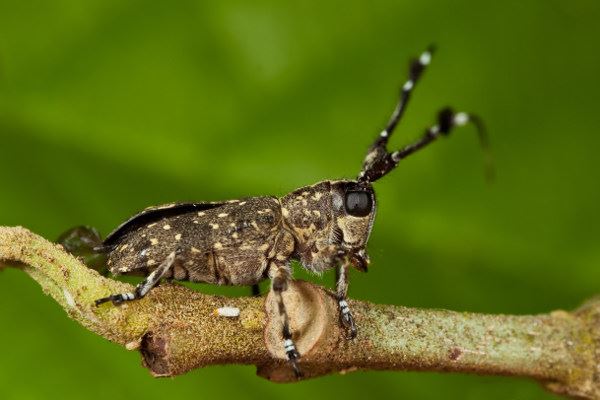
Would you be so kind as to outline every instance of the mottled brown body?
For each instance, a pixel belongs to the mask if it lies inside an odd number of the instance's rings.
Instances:
[[[274,197],[259,197],[215,204],[214,208],[198,211],[190,211],[166,217],[161,217],[161,211],[169,208],[169,205],[147,210],[155,213],[157,219],[153,222],[123,234],[116,238],[111,234],[105,242],[115,242],[115,249],[109,254],[108,265],[112,274],[149,274],[173,251],[177,252],[173,266],[164,277],[187,281],[239,285],[251,285],[263,279],[267,268],[270,254],[275,248],[276,239],[280,236],[281,218],[281,208],[279,200]]]
[[[349,182],[345,181],[326,181],[299,189],[279,199],[275,197],[258,197],[217,203],[171,204],[149,208],[127,221],[105,239],[105,245],[112,247],[108,257],[108,266],[113,275],[126,274],[149,275],[172,251],[176,253],[174,264],[162,277],[178,280],[230,285],[250,285],[255,284],[274,274],[268,269],[289,264],[290,259],[296,259],[309,270],[319,273],[338,264],[351,252],[349,245],[362,249],[366,242],[374,214],[368,218],[354,217],[357,227],[342,220],[344,192]],[[348,243],[345,236],[353,240]]]

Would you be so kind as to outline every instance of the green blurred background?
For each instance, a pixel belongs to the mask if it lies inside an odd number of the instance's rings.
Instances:
[[[368,145],[387,120],[406,74],[407,60],[435,41],[439,49],[392,144],[397,147],[416,138],[445,104],[482,114],[489,128],[498,171],[496,183],[488,186],[483,178],[482,157],[472,128],[465,128],[406,161],[391,175],[377,183],[379,210],[369,248],[373,263],[368,275],[352,274],[350,297],[381,303],[492,313],[541,313],[557,308],[571,309],[600,291],[600,213],[598,107],[600,98],[599,3],[594,1],[332,1],[328,2],[228,1],[44,1],[0,0],[0,225],[23,225],[52,240],[71,225],[90,224],[106,234],[129,215],[146,206],[174,200],[226,199],[261,194],[281,194],[322,179],[356,176]],[[256,377],[250,366],[211,367],[172,379],[153,379],[140,365],[139,357],[79,327],[22,272],[10,268],[0,274],[0,399],[248,398],[299,399],[340,396],[346,399],[372,398],[539,399],[554,398],[534,382],[515,378],[426,373],[363,372],[287,385],[272,384]],[[197,286],[200,290],[235,295],[247,294],[247,289]],[[331,284],[329,274],[321,282]]]

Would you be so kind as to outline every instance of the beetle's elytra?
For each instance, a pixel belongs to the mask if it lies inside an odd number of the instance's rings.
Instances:
[[[270,277],[283,321],[283,346],[294,370],[299,375],[297,360],[299,356],[293,341],[281,292],[285,291],[292,274],[289,261],[297,260],[308,270],[319,273],[334,267],[338,269],[337,292],[341,322],[353,339],[357,330],[346,300],[348,284],[347,269],[350,265],[365,272],[369,261],[365,250],[376,212],[376,199],[372,184],[395,168],[401,160],[442,136],[448,135],[453,128],[473,121],[478,128],[482,145],[486,145],[486,138],[477,117],[464,113],[456,113],[447,107],[438,114],[437,123],[432,126],[414,143],[394,152],[387,151],[387,142],[403,114],[412,90],[432,57],[430,48],[410,63],[409,77],[402,88],[399,101],[387,126],[380,134],[368,151],[356,180],[328,180],[298,189],[282,197],[258,197],[210,203],[177,203],[148,208],[123,223],[102,242],[98,239],[93,247],[95,252],[106,254],[108,268],[112,274],[140,274],[147,277],[130,293],[114,294],[96,301],[97,306],[108,301],[118,304],[144,297],[162,278],[230,285],[254,285]],[[87,234],[78,246],[89,248],[94,241]],[[70,241],[63,241],[67,249],[77,253],[80,249]]]

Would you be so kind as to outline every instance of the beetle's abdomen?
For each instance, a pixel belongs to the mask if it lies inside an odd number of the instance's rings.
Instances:
[[[281,225],[281,211],[279,201],[271,197],[262,197],[229,202],[208,210],[196,212],[189,212],[160,219],[125,234],[120,238],[109,255],[108,266],[112,274],[137,274],[146,275],[155,269],[172,251],[176,251],[176,260],[173,267],[165,277],[172,277],[177,280],[223,284],[242,285],[254,284],[261,280],[268,265],[269,251],[273,246]]]

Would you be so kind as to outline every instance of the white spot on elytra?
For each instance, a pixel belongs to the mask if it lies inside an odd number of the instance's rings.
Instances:
[[[65,298],[66,303],[71,307],[76,307],[76,304],[72,295],[68,290],[63,288],[63,294]]]
[[[146,227],[151,228],[156,225],[156,223],[152,223],[150,224]]]
[[[205,214],[205,212],[198,212],[198,216],[204,216]]]
[[[175,234],[175,239],[176,241],[180,241],[182,236],[181,234],[177,234],[176,236]]]
[[[166,230],[170,230],[171,228],[171,226],[167,224],[163,226],[163,229]]]
[[[195,224],[199,224],[199,221],[194,219],[192,222]]]
[[[155,238],[151,238],[150,241],[151,245],[153,246],[159,243],[159,240]]]
[[[267,249],[271,246],[267,243],[266,243],[262,245],[257,248],[262,251],[268,250]]]
[[[219,228],[219,225],[217,224],[211,224],[209,225],[213,228],[211,229],[215,229],[215,230]]]
[[[232,234],[232,238],[237,239],[238,237],[239,236],[237,232],[235,232]]]
[[[156,261],[152,259],[151,259],[147,261],[147,266],[152,266],[156,264]]]
[[[218,242],[213,245],[214,249],[219,250],[223,248],[223,245],[219,242]]]
[[[199,253],[202,252],[198,249],[194,247],[191,247],[192,254],[193,253]]]
[[[246,201],[243,201],[238,204],[240,205],[245,205],[246,203]]]
[[[219,215],[218,213],[218,218],[223,218],[228,216],[228,214],[226,213],[220,213]]]
[[[238,317],[240,314],[240,309],[236,307],[232,307],[226,306],[225,307],[221,307],[217,309],[216,309],[214,313],[219,316],[233,318]]]

